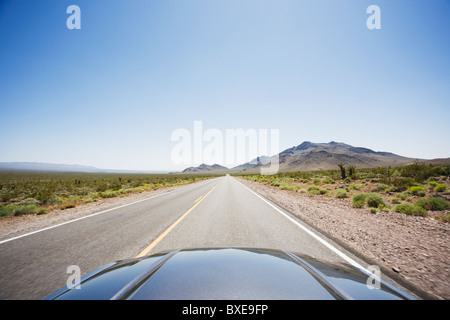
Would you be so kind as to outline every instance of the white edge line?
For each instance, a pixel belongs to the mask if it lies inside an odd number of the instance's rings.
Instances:
[[[349,263],[359,269],[363,270],[367,272],[365,268],[354,260],[346,255],[323,239],[307,228],[287,214],[275,206],[256,192],[252,190],[236,179],[235,180],[239,183],[274,209],[303,230],[313,237],[329,249]]]
[[[108,209],[92,214],[71,220],[61,223],[47,227],[34,231],[10,238],[0,241],[0,245],[1,244],[15,240],[24,237],[44,231],[58,227],[67,224],[98,215],[111,211],[125,207],[145,201],[159,197],[165,195],[178,191],[180,191],[190,186],[190,184],[179,189],[172,190],[164,193],[147,198],[139,200],[119,206]]]

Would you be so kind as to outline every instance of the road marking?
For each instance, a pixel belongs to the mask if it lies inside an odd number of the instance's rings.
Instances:
[[[194,203],[196,203],[204,196],[200,196],[200,197],[196,199]]]
[[[180,191],[192,185],[188,185],[178,189],[172,190],[165,193],[164,193],[147,198],[139,200],[119,206],[108,209],[92,214],[71,220],[61,223],[47,227],[34,231],[14,237],[10,238],[0,241],[0,245],[1,244],[18,239],[24,237],[44,231],[48,230],[64,225],[84,219],[88,218],[118,209],[125,207],[145,201],[159,197],[165,195],[175,192]]]
[[[333,246],[313,232],[297,221],[290,216],[286,213],[278,208],[259,194],[252,190],[236,179],[234,179],[252,193],[262,200],[297,226],[306,232],[329,249],[349,263],[357,268],[363,270],[367,270],[363,266]]]
[[[170,226],[161,234],[149,245],[135,258],[139,258],[147,255],[161,240],[169,234],[172,229],[173,229],[197,206],[220,184],[221,183],[218,183],[210,190],[203,196],[197,199],[195,204],[180,217]]]

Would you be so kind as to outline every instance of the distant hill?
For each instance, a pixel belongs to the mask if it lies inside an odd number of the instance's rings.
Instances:
[[[396,166],[406,165],[414,162],[417,158],[411,158],[405,157],[389,152],[379,152],[363,147],[355,147],[341,142],[317,143],[306,141],[299,145],[285,150],[279,153],[279,172],[298,171],[308,171],[337,169],[337,164],[341,163],[358,168],[362,168]],[[90,166],[63,164],[56,164],[33,162],[0,162],[0,171],[33,171],[66,172],[105,173],[155,173],[159,174],[170,173],[166,171],[149,171],[127,170],[101,169]],[[183,170],[182,173],[218,174],[231,173],[260,173],[260,168],[269,164],[272,158],[267,156],[263,156],[253,159],[253,160],[230,169],[226,167],[216,164],[211,165],[205,164],[195,167],[190,167]],[[438,165],[450,165],[450,158],[429,159],[431,160],[418,159],[421,162]]]
[[[87,166],[66,164],[56,164],[33,162],[0,162],[0,170],[21,171],[44,171],[67,172],[97,172],[101,170],[91,166]]]
[[[53,164],[49,163],[29,162],[0,162],[0,171],[26,171],[49,172],[72,172],[95,173],[168,173],[164,171],[146,171],[111,169],[102,169],[91,166],[87,166],[72,164]]]
[[[229,168],[216,164],[211,165],[203,164],[199,165],[201,166],[195,167],[190,167],[183,170],[182,173],[223,173],[228,172]]]
[[[354,166],[357,168],[364,168],[384,166],[398,166],[405,165],[414,161],[416,159],[401,156],[388,152],[377,152],[367,148],[361,147],[355,147],[341,142],[317,143],[306,141],[299,145],[285,150],[278,154],[279,158],[279,172],[296,171],[307,171],[337,169],[337,163],[344,163],[348,166]],[[256,161],[251,162],[232,168],[231,171],[236,172],[255,172],[268,161],[266,156],[264,163]]]

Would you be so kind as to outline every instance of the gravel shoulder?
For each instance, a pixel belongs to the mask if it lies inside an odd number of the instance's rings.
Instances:
[[[322,196],[312,196],[294,191],[284,190],[261,183],[238,178],[242,183],[283,208],[353,252],[358,256],[378,265],[384,273],[405,283],[409,283],[420,290],[429,294],[424,298],[450,299],[450,288],[449,284],[450,274],[450,249],[449,244],[450,224],[439,221],[433,218],[407,215],[393,212],[382,211],[372,214],[369,210],[352,208],[349,199],[340,199]]]

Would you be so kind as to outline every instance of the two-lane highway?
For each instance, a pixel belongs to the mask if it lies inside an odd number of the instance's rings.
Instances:
[[[157,196],[151,196],[146,200],[95,214],[82,219],[21,237],[0,242],[0,299],[40,299],[65,285],[68,276],[67,267],[71,265],[78,265],[83,275],[112,261],[181,248],[218,247],[244,247],[284,249],[331,261],[348,262],[354,261],[328,241],[324,241],[322,237],[273,204],[259,196],[232,177],[227,176],[191,184]]]

